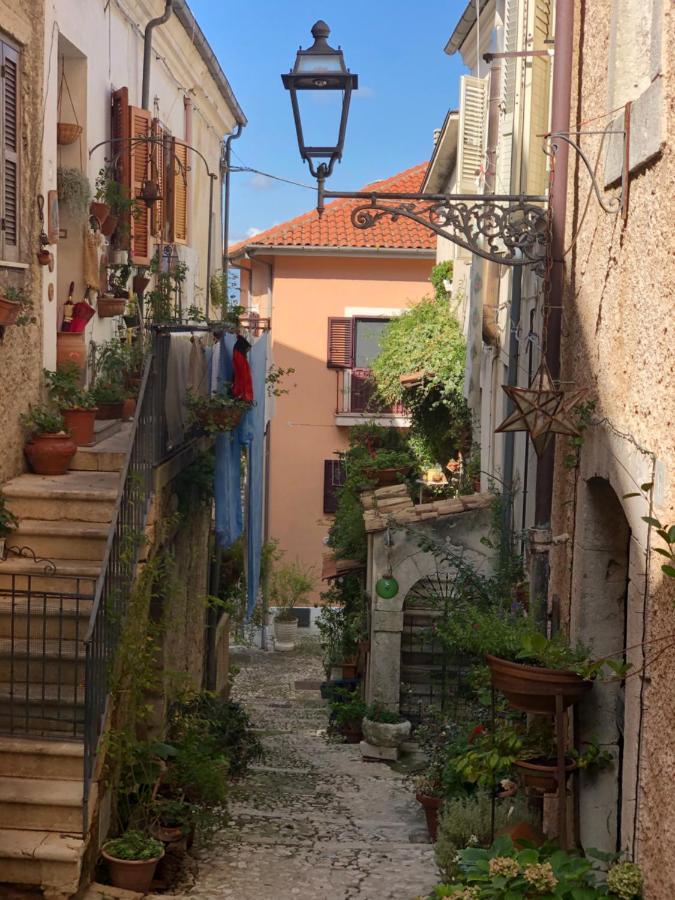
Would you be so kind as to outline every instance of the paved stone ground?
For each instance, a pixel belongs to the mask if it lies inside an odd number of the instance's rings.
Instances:
[[[265,745],[266,757],[231,794],[232,824],[208,850],[196,851],[197,864],[186,884],[170,896],[184,900],[342,900],[408,900],[427,895],[437,880],[432,848],[427,838],[423,814],[402,776],[383,763],[362,761],[358,746],[334,743],[326,739],[326,708],[317,688],[324,675],[316,649],[307,644],[290,653],[266,653],[255,650],[233,655],[233,662],[242,667],[236,678],[234,696],[244,702]],[[313,689],[297,682],[315,682]]]

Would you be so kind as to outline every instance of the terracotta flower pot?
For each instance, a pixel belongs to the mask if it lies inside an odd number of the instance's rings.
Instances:
[[[524,786],[542,793],[554,793],[558,790],[557,773],[557,761],[553,759],[537,758],[539,759],[515,761],[514,765]],[[576,768],[576,763],[567,757],[565,769],[566,777]]]
[[[90,205],[90,214],[97,219],[101,225],[110,215],[110,208],[108,204],[98,201],[92,201]]]
[[[52,254],[49,250],[43,249],[36,253],[38,263],[43,266],[48,266],[50,263]]]
[[[42,475],[62,475],[67,472],[71,461],[77,450],[77,445],[69,434],[64,432],[56,434],[37,434],[25,444],[24,451],[33,472]]]
[[[82,126],[76,123],[58,122],[57,125],[57,143],[60,145],[69,145],[75,142],[82,134]]]
[[[393,485],[399,483],[404,476],[410,471],[410,467],[406,466],[397,466],[399,467],[384,468],[380,469],[374,468],[368,468],[363,470],[364,476],[370,481],[374,481],[378,487]]]
[[[438,819],[440,807],[442,803],[442,798],[417,792],[416,798],[423,808],[425,815],[428,833],[433,843],[437,838]]]
[[[97,408],[87,409],[77,408],[73,409],[61,410],[66,429],[71,435],[77,446],[92,446],[94,442],[94,425],[96,417]]]
[[[97,311],[99,318],[106,318],[121,315],[124,313],[126,306],[126,299],[104,295],[100,295],[97,301]]]
[[[101,223],[101,232],[104,236],[109,238],[116,230],[119,219],[120,217],[110,214]]]
[[[135,413],[136,405],[136,398],[132,397],[124,399],[123,403],[122,414],[121,418],[126,421],[132,419]]]
[[[56,357],[57,369],[68,368],[75,365],[83,374],[86,368],[87,355],[85,341],[85,336],[83,332],[57,332],[57,352]]]
[[[357,674],[357,663],[356,659],[351,659],[347,661],[343,661],[342,666],[342,677],[346,679],[356,678]]]
[[[239,424],[243,415],[244,410],[240,408],[200,410],[196,413],[198,422],[202,427],[214,427],[220,431],[234,430]]]
[[[147,287],[150,281],[148,277],[141,275],[134,275],[132,281],[132,286],[134,293],[138,295],[143,293]]]
[[[118,401],[120,402],[108,403],[98,403],[96,415],[96,420],[119,419],[123,418],[124,408],[124,401]]]
[[[4,297],[0,296],[0,326],[4,326],[13,325],[17,320],[21,306],[19,302],[10,300]]]
[[[120,860],[110,856],[103,848],[100,852],[107,863],[113,886],[146,894],[150,889],[155,870],[164,853],[160,856],[147,860],[134,861],[128,860]]]
[[[504,694],[512,706],[530,713],[555,714],[556,708],[556,695],[562,695],[563,707],[567,707],[575,703],[588,691],[592,689],[593,683],[568,670],[557,670],[516,663],[486,654],[486,663],[490,669],[493,686]]]

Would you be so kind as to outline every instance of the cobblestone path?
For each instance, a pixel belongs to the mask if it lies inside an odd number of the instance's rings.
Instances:
[[[184,900],[348,900],[408,900],[427,895],[437,881],[432,848],[427,839],[423,815],[402,775],[381,763],[362,761],[358,747],[326,741],[326,710],[318,689],[323,674],[319,657],[307,645],[289,653],[265,653],[254,650],[239,654],[232,660],[242,668],[236,678],[234,696],[244,702],[264,744],[267,756],[231,794],[232,826],[207,850],[197,851],[197,868],[181,891],[170,896]]]

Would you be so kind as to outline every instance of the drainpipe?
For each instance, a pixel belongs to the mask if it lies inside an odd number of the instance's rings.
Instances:
[[[229,231],[230,209],[230,186],[231,164],[231,143],[240,137],[243,129],[242,123],[238,123],[235,130],[226,138],[222,167],[224,174],[223,189],[224,193],[223,202],[223,233],[222,256],[222,266],[225,301],[221,313],[224,319],[227,311],[229,264]]]
[[[146,26],[144,34],[144,45],[143,66],[141,107],[146,110],[149,109],[150,80],[150,74],[152,51],[152,37],[154,29],[158,26],[166,23],[169,19],[172,13],[174,0],[166,0],[165,10],[162,15],[149,21]]]
[[[522,266],[513,267],[509,321],[509,340],[507,382],[508,386],[517,386],[518,380],[519,352],[518,332],[521,314],[522,274]],[[504,440],[503,471],[504,475],[503,492],[506,499],[504,506],[504,523],[503,533],[510,540],[513,526],[512,519],[515,432],[505,432]],[[506,414],[510,415],[514,408],[513,400],[507,396]]]
[[[562,313],[564,294],[564,248],[567,198],[567,181],[569,146],[561,140],[556,147],[555,160],[555,174],[549,197],[552,224],[551,243],[552,262],[550,304],[546,341],[546,359],[553,378],[559,379]],[[557,0],[556,4],[554,69],[553,74],[551,132],[568,132],[570,123],[574,20],[574,0]],[[535,526],[533,540],[532,588],[535,597],[546,598],[548,594],[550,532],[554,476],[554,439],[538,463],[535,496]]]

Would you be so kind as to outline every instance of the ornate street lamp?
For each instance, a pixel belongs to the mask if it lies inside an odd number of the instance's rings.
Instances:
[[[307,49],[299,48],[293,69],[287,74],[282,75],[283,84],[290,94],[299,148],[302,159],[308,163],[312,176],[316,178],[321,186],[331,174],[336,161],[341,159],[352,90],[358,89],[358,75],[350,73],[345,64],[342,49],[329,47],[327,40],[331,30],[324,21],[320,20],[310,29],[315,43]],[[302,91],[342,92],[341,111],[337,139],[334,144],[327,143],[322,146],[313,146],[305,144],[298,94]]]

